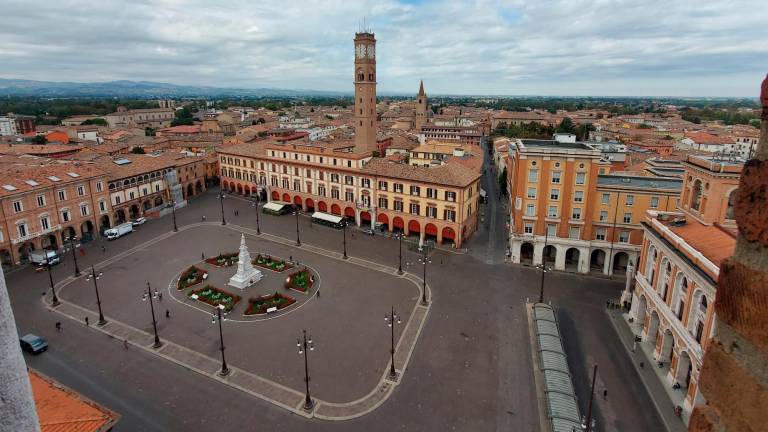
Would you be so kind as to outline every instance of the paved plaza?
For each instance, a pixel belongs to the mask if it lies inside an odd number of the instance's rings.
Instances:
[[[70,255],[52,271],[64,303],[54,313],[44,303],[49,278],[28,268],[7,275],[11,297],[21,331],[35,331],[48,339],[52,349],[43,356],[26,357],[30,364],[124,415],[115,431],[230,430],[262,426],[283,430],[342,431],[377,430],[540,430],[524,303],[538,296],[539,274],[533,269],[502,263],[488,264],[486,258],[497,254],[498,242],[488,240],[489,222],[503,226],[503,217],[487,215],[485,225],[468,246],[469,252],[441,249],[432,250],[427,270],[429,309],[419,306],[422,269],[418,254],[403,247],[403,277],[398,276],[398,242],[390,238],[368,236],[354,229],[346,231],[349,260],[342,260],[342,231],[310,224],[308,216],[299,218],[302,247],[296,247],[296,220],[291,216],[260,215],[261,237],[256,236],[255,210],[250,202],[230,195],[225,201],[226,227],[221,225],[219,201],[213,191],[193,201],[177,214],[180,231],[173,234],[170,218],[151,220],[132,234],[112,242],[93,242],[79,259],[81,270],[92,264],[105,275],[99,280],[103,308],[109,323],[102,329],[95,326],[95,293],[84,275],[74,280]],[[592,363],[600,363],[599,385],[611,390],[609,399],[595,401],[599,430],[663,430],[663,425],[618,338],[603,307],[606,299],[617,297],[624,281],[556,273],[547,276],[545,299],[557,307],[580,405],[586,411]],[[252,256],[259,252],[294,258],[317,273],[321,295],[263,322],[241,322],[238,307],[223,324],[227,359],[234,372],[224,379],[215,374],[220,366],[218,327],[210,323],[211,308],[179,296],[168,288],[179,273],[202,258],[236,250],[243,231]],[[312,414],[302,412],[304,366],[296,348],[296,338],[305,328],[311,332],[317,348],[310,353],[311,391],[319,403]],[[385,379],[389,363],[389,331],[383,318],[392,305],[403,318],[396,332],[398,381]],[[166,345],[153,351],[149,305],[140,299],[147,282],[164,293],[163,301],[155,303],[160,337]],[[278,283],[277,275],[265,271],[264,284]],[[55,333],[54,322],[63,321],[64,331]],[[90,315],[90,327],[83,325],[84,315]],[[132,341],[128,349],[123,348],[122,338]]]

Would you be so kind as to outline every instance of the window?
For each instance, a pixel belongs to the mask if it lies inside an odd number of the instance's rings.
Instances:
[[[624,213],[623,218],[623,223],[631,223],[632,219],[632,213]]]
[[[437,189],[431,188],[427,188],[427,197],[429,198],[436,199],[437,197]]]
[[[380,190],[387,191],[388,189],[388,183],[385,181],[379,181],[378,183],[378,187]]]
[[[650,207],[653,208],[658,208],[659,202],[659,197],[651,197],[650,202]]]
[[[50,229],[50,225],[49,221],[48,216],[45,216],[40,219],[42,229],[45,230],[46,230]]]
[[[625,205],[630,206],[632,206],[634,203],[634,195],[627,195],[625,201]]]
[[[528,175],[528,181],[531,182],[537,182],[538,180],[538,170],[536,169],[530,169]]]
[[[81,205],[80,208],[82,217],[83,216],[87,216],[88,214],[88,206],[86,205]]]
[[[66,192],[63,190],[59,190],[58,192],[58,196],[60,201],[65,201],[66,199]]]
[[[527,198],[531,199],[535,199],[536,197],[536,188],[528,188],[527,191]]]
[[[585,180],[586,174],[582,172],[580,172],[576,174],[576,179],[575,181],[577,185],[581,185],[585,184]]]
[[[581,208],[573,208],[572,211],[572,219],[575,220],[580,220],[581,218]]]
[[[121,202],[121,198],[120,196],[116,196],[115,198],[115,202],[116,204],[120,204]]]
[[[335,199],[339,199],[339,190],[335,188],[334,187],[331,191],[331,198]]]
[[[102,182],[97,182],[96,184],[96,188],[97,192],[101,192],[103,190],[103,186]]]
[[[354,178],[351,176],[345,176],[344,178],[346,186],[347,185],[353,185],[354,183]]]
[[[578,227],[570,227],[569,230],[569,238],[574,239],[579,239],[580,237],[580,233],[581,229]]]
[[[445,197],[446,201],[456,202],[456,193],[454,192],[445,191]]]
[[[556,171],[552,172],[552,183],[557,184],[559,184],[561,180],[561,172],[559,171]]]
[[[352,191],[348,190],[346,190],[345,193],[345,201],[352,202],[354,202],[354,194]]]
[[[348,160],[347,162],[347,166],[350,167],[352,167],[352,162]]]
[[[17,229],[19,234],[19,237],[23,237],[22,238],[27,236],[27,229],[26,225],[27,224],[21,223],[17,225]]]
[[[444,211],[444,219],[450,221],[455,222],[455,212],[454,210],[446,209]]]
[[[559,200],[559,196],[560,192],[559,189],[551,189],[550,194],[550,199],[553,200]]]
[[[534,204],[529,204],[526,206],[526,210],[525,215],[528,216],[535,216],[535,208]]]
[[[420,214],[420,205],[415,203],[411,203],[409,207],[409,211],[411,214],[418,215]]]
[[[331,177],[330,177],[332,182],[338,183],[339,181],[339,174],[335,173],[331,173]]]
[[[556,236],[557,234],[557,225],[555,224],[547,224],[547,236]]]
[[[548,209],[547,217],[552,218],[556,218],[558,214],[558,207],[556,206],[549,206]]]
[[[433,218],[437,218],[437,208],[433,206],[428,206],[426,209],[426,216],[429,217]]]
[[[414,196],[419,196],[420,194],[420,187],[416,186],[410,186],[410,194]]]
[[[629,241],[630,234],[629,231],[621,231],[619,234],[619,242],[624,243],[628,243]]]
[[[370,179],[364,178],[362,178],[361,181],[361,186],[365,188],[370,188]]]
[[[403,202],[399,200],[395,200],[394,203],[394,210],[397,211],[402,212],[403,210]]]
[[[574,202],[580,203],[583,202],[584,194],[584,192],[582,191],[575,191],[574,194]]]
[[[362,202],[364,206],[370,206],[370,196],[368,195],[363,195],[361,198]]]
[[[318,185],[318,195],[325,197],[326,195],[326,189],[324,185]]]
[[[529,222],[526,222],[524,225],[524,233],[527,234],[532,234],[533,232],[533,223]]]
[[[106,205],[105,201],[99,201],[99,208],[101,212],[106,212]]]
[[[300,180],[296,179],[295,179],[293,183],[293,190],[297,191],[301,191],[301,185]]]
[[[606,211],[600,211],[599,216],[599,220],[600,222],[604,222],[608,220],[608,212]]]
[[[403,185],[398,183],[394,183],[394,192],[398,193],[402,193],[403,191]]]
[[[77,188],[77,192],[78,196],[82,196],[86,194],[85,193],[84,186],[78,186]]]
[[[599,228],[596,230],[595,239],[598,240],[604,241],[606,238],[606,229],[604,228]]]
[[[604,175],[606,172],[605,168],[600,168],[599,170],[599,174],[602,175]]]
[[[23,211],[23,206],[21,201],[14,201],[13,204],[14,212],[17,213]]]
[[[609,204],[610,200],[610,194],[606,193],[603,193],[601,196],[601,203],[604,204]]]
[[[387,209],[388,207],[388,202],[387,198],[379,198],[378,203],[378,207],[382,209]]]
[[[67,210],[63,210],[61,214],[62,216],[62,220],[63,222],[67,222],[70,221],[70,212]]]

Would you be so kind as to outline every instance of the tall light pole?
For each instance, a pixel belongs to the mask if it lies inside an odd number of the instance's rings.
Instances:
[[[177,222],[176,220],[175,207],[176,203],[175,200],[171,200],[169,204],[171,204],[172,208],[173,222],[173,230],[174,232],[178,232]]]
[[[397,234],[399,247],[398,264],[398,274],[401,275],[403,274],[402,265],[402,244],[403,234]]]
[[[428,301],[426,295],[427,286],[426,279],[427,264],[431,262],[426,253],[426,248],[423,255],[419,260],[423,265],[423,281],[422,298],[421,302],[424,306],[428,305]]]
[[[75,242],[75,236],[71,235],[72,236],[68,236],[64,237],[64,241],[69,242],[72,253],[73,258],[75,267],[75,277],[79,277],[81,274],[78,264],[77,259],[77,254],[76,254],[74,242]]]
[[[401,324],[401,320],[399,316],[395,313],[393,305],[392,307],[391,312],[392,313],[385,315],[385,320],[387,324],[391,329],[391,363],[390,367],[389,376],[393,380],[397,378],[397,374],[395,369],[394,360],[395,349],[394,338],[394,330],[395,324]]]
[[[151,311],[154,334],[154,341],[153,348],[158,348],[162,346],[162,342],[160,341],[157,328],[157,324],[154,311],[153,300],[159,297],[157,290],[152,291],[149,282],[147,282],[147,287],[143,294],[142,299],[144,301],[149,300],[150,307]]]
[[[256,194],[257,199],[255,203],[253,203],[253,205],[256,209],[256,213],[257,231],[257,235],[261,234],[260,228],[259,217],[259,212],[260,196],[258,192],[257,191],[257,196]]]
[[[343,241],[343,259],[348,259],[347,251],[346,246],[346,230],[347,224],[346,220],[342,220]]]
[[[300,247],[301,245],[299,229],[299,208],[295,203],[293,206],[294,210],[294,214],[296,217],[296,236],[297,234],[296,241],[296,245]]]
[[[586,427],[586,432],[592,431],[594,426],[594,422],[592,419],[592,407],[594,396],[594,390],[597,371],[598,364],[594,364],[593,376],[591,388],[590,397],[588,408],[588,412],[586,421],[584,425],[582,425]]]
[[[52,291],[52,306],[56,307],[60,305],[60,302],[57,296],[52,276],[52,265],[49,258],[47,250],[46,253],[46,266],[48,271],[51,293]]]
[[[104,274],[101,272],[96,273],[93,265],[91,271],[86,277],[87,281],[93,280],[99,314],[99,320],[97,323],[100,327],[107,323],[104,317],[101,306],[99,291],[97,281]]]
[[[222,225],[226,225],[226,222],[224,210],[224,199],[226,195],[223,190],[219,193],[221,212],[222,221]]]
[[[547,270],[551,270],[551,267],[546,267],[546,258],[545,254],[548,242],[548,227],[545,223],[545,242],[544,247],[542,253],[542,263],[536,266],[537,268],[541,268],[542,272],[540,282],[539,303],[543,303],[544,291],[544,282],[545,274]]]
[[[308,338],[306,330],[302,330],[303,334],[303,340],[297,338],[297,346],[299,349],[298,353],[304,356],[305,374],[305,379],[306,389],[304,407],[305,411],[312,411],[315,402],[311,399],[309,383],[310,379],[308,371],[308,351],[312,351],[315,349],[310,335]]]
[[[222,312],[225,308],[224,304],[219,304],[216,308],[217,315],[212,315],[212,324],[218,321],[220,337],[220,346],[222,361],[222,366],[219,372],[219,376],[227,376],[230,372],[226,362],[225,355],[225,349],[223,335],[222,325],[222,321],[225,320],[226,312]]]

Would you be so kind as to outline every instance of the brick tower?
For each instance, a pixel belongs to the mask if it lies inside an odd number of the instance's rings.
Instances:
[[[362,152],[369,152],[377,149],[376,79],[375,38],[372,32],[366,30],[356,33],[354,41],[355,49],[355,77],[354,81],[355,91],[355,104],[354,108],[355,122],[355,150]]]
[[[416,98],[415,111],[415,119],[414,126],[416,131],[420,130],[420,129],[426,122],[427,111],[428,105],[428,100],[424,90],[423,81],[420,81],[420,86],[419,91]]]

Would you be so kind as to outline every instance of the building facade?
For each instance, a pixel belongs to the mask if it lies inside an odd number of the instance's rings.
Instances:
[[[117,112],[111,113],[103,116],[111,129],[126,127],[149,127],[153,128],[168,127],[175,116],[175,110],[171,108],[161,108],[139,109],[128,110],[126,107],[118,107]]]

